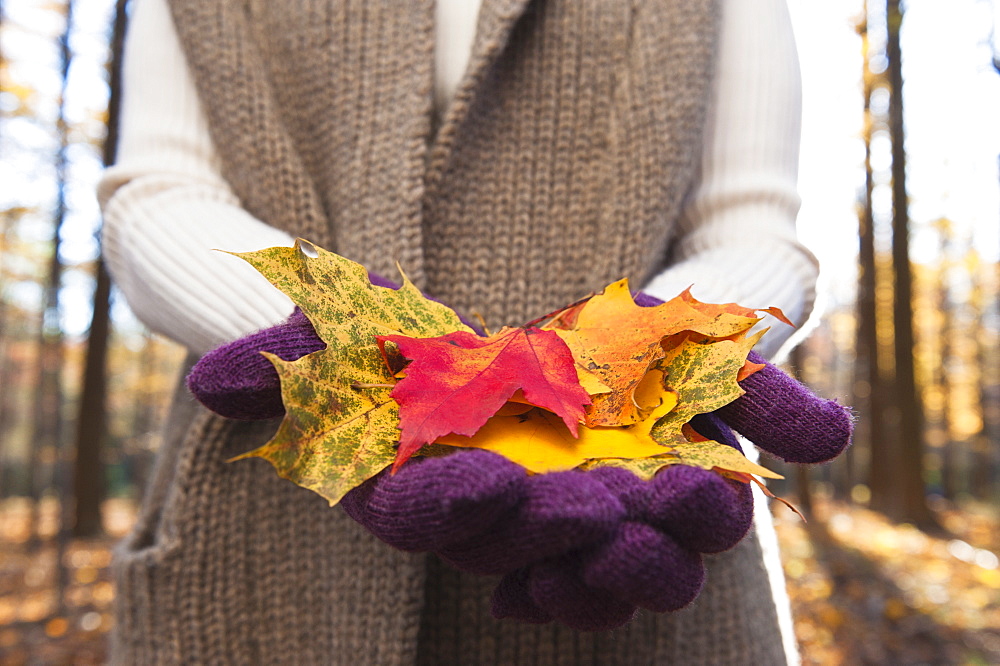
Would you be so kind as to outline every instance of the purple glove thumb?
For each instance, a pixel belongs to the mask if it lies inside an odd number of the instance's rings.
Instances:
[[[307,317],[296,307],[290,317],[283,323],[254,333],[219,347],[203,356],[192,369],[187,378],[188,388],[199,401],[212,411],[228,418],[242,420],[259,420],[280,417],[285,413],[280,391],[280,382],[276,371],[272,365],[260,352],[269,352],[286,361],[293,361],[305,355],[325,348],[325,343],[319,338]],[[372,285],[397,290],[399,285],[376,274],[368,273]],[[463,317],[462,322],[477,331],[475,324]]]
[[[293,361],[305,355],[322,349],[326,346],[316,334],[312,325],[297,306],[290,317],[283,323],[221,346],[205,354],[194,366],[187,377],[187,387],[195,397],[210,410],[227,418],[242,420],[259,420],[280,417],[285,413],[280,390],[280,382],[274,366],[260,352],[267,351],[286,361]]]
[[[850,410],[834,401],[821,399],[803,385],[754,352],[747,357],[750,362],[764,364],[765,368],[745,379],[739,384],[747,393],[717,412],[727,424],[759,447],[788,462],[797,463],[818,463],[834,459],[849,445],[853,429],[853,422]],[[640,291],[633,298],[640,307],[652,307],[664,303],[660,299]]]
[[[718,415],[735,430],[764,450],[788,462],[795,463],[821,463],[835,458],[850,444],[853,427],[853,421],[849,409],[832,400],[821,399],[802,384],[752,351],[749,357],[750,362],[766,364],[764,368],[743,380],[740,385],[747,392],[735,401],[718,410]]]

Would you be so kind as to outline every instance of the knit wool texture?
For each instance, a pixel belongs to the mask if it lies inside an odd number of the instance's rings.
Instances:
[[[275,355],[285,361],[293,361],[307,354],[324,349],[326,345],[316,334],[312,325],[301,310],[296,308],[284,324],[226,344],[205,354],[187,376],[187,386],[200,402],[216,413],[232,419],[253,420],[277,418],[284,415],[285,409],[281,394],[279,378],[273,364],[259,352],[264,351]]]
[[[442,558],[463,570],[484,574],[504,574],[540,559],[559,556],[569,551],[598,543],[610,537],[626,514],[619,500],[599,480],[579,471],[566,471],[533,476],[525,486],[522,500],[516,510],[489,531],[439,551]]]
[[[788,462],[797,463],[817,463],[829,461],[839,455],[850,444],[853,427],[853,420],[850,409],[832,400],[819,400],[802,384],[752,351],[749,361],[764,364],[764,368],[746,378],[741,384],[747,392],[741,399],[721,408],[718,413],[733,428],[766,451]]]
[[[205,405],[214,412],[231,419],[256,420],[281,417],[286,413],[280,391],[280,380],[272,363],[259,352],[266,351],[286,361],[293,361],[305,355],[325,348],[326,344],[320,339],[311,323],[301,309],[297,307],[282,325],[263,330],[221,346],[205,354],[192,369],[186,380],[189,390]],[[377,274],[369,273],[368,278],[372,285],[398,290],[399,285]],[[475,328],[472,323],[463,318],[463,322]]]
[[[701,554],[682,547],[668,535],[648,524],[637,522],[622,522],[616,536],[587,559],[583,567],[583,580],[592,587],[602,589],[636,606],[659,612],[675,611],[689,604],[700,591],[704,581],[704,570]],[[623,575],[626,570],[630,575]]]
[[[507,514],[512,513],[524,493],[529,480],[522,467],[492,452],[476,450],[470,455],[446,456],[418,461],[405,465],[394,476],[385,471],[378,477],[347,495],[343,501],[345,510],[380,539],[397,548],[413,551],[436,551],[492,531],[495,523]]]
[[[418,285],[462,311],[481,313],[492,328],[533,318],[627,275],[638,285],[659,269],[668,253],[673,221],[692,182],[703,128],[717,32],[717,9],[713,1],[623,3],[582,0],[485,0],[468,71],[439,128],[432,125],[433,9],[431,1],[312,0],[293,4],[248,0],[171,0],[175,23],[204,105],[225,176],[246,209],[258,218],[391,276],[397,261]],[[556,623],[538,625],[494,620],[489,611],[496,578],[459,572],[436,558],[409,554],[388,547],[321,498],[278,478],[265,460],[225,461],[266,442],[278,424],[236,422],[209,414],[181,390],[174,404],[167,437],[136,527],[117,551],[118,604],[113,663],[352,664],[500,664],[785,663],[760,547],[751,536],[730,552],[706,557],[709,578],[693,606],[667,616],[640,611],[627,627],[611,632],[578,632]],[[528,585],[550,590],[554,578],[538,575]],[[584,585],[565,592],[593,593]]]

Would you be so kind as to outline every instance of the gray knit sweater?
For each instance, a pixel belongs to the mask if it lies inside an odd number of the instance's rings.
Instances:
[[[260,0],[173,0],[174,16],[230,185],[252,215],[390,275],[397,260],[420,286],[462,310],[482,312],[492,326],[526,320],[627,275],[640,284],[663,265],[672,239],[672,225],[694,176],[712,66],[717,21],[713,2],[562,0],[488,0],[484,2],[469,70],[440,126],[432,126],[433,9],[430,0],[271,2]],[[277,478],[265,461],[228,464],[225,459],[263,443],[276,424],[239,424],[206,414],[181,393],[171,416],[171,432],[137,528],[119,550],[116,567],[120,603],[113,658],[119,663],[555,664],[739,663],[780,664],[785,660],[760,552],[752,535],[734,550],[710,559],[708,585],[692,608],[669,615],[641,614],[628,628],[605,634],[581,634],[556,625],[521,625],[488,617],[489,591],[495,580],[455,572],[435,559],[399,553],[378,542],[321,498]]]

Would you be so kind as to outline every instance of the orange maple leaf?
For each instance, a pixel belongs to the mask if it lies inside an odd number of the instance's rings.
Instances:
[[[622,280],[609,286],[601,293],[556,315],[544,328],[553,330],[566,341],[579,365],[591,372],[612,391],[593,396],[593,405],[587,416],[586,425],[629,425],[642,419],[644,415],[634,396],[634,390],[645,373],[665,355],[660,342],[666,337],[687,331],[709,338],[726,338],[742,334],[759,321],[752,310],[731,304],[715,305],[700,303],[693,298],[688,291],[658,306],[642,307],[636,304],[629,290],[627,280]]]
[[[401,437],[393,470],[397,468],[423,446],[451,433],[472,436],[519,390],[527,402],[556,413],[575,436],[591,399],[580,383],[571,351],[555,332],[532,328],[504,329],[490,337],[481,337],[465,332],[457,332],[434,338],[414,338],[398,335],[377,336],[380,343],[394,342],[403,356],[411,360],[405,371],[405,376],[393,389],[390,395],[399,404]]]

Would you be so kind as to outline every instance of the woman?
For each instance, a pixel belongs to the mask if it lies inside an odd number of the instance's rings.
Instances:
[[[700,300],[776,306],[801,323],[812,308],[816,262],[794,237],[799,102],[796,55],[782,0],[741,0],[625,3],[595,0],[284,3],[136,0],[127,50],[120,160],[102,181],[105,251],[116,279],[141,320],[198,354],[286,318],[293,306],[242,262],[210,249],[252,250],[305,238],[391,276],[397,261],[421,288],[462,311],[481,313],[492,326],[529,320],[624,276],[654,295],[669,299],[691,284]],[[228,465],[224,461],[265,441],[276,425],[236,423],[200,411],[182,394],[170,419],[171,433],[137,527],[118,552],[119,616],[115,657],[118,661],[272,663],[779,663],[796,658],[788,631],[784,647],[758,540],[754,536],[710,562],[707,586],[693,607],[669,615],[641,614],[623,631],[589,634],[555,624],[527,625],[492,620],[485,607],[492,581],[451,570],[435,559],[392,551],[319,499],[281,480],[260,460]],[[772,355],[788,334],[779,327],[766,336],[761,352]]]

